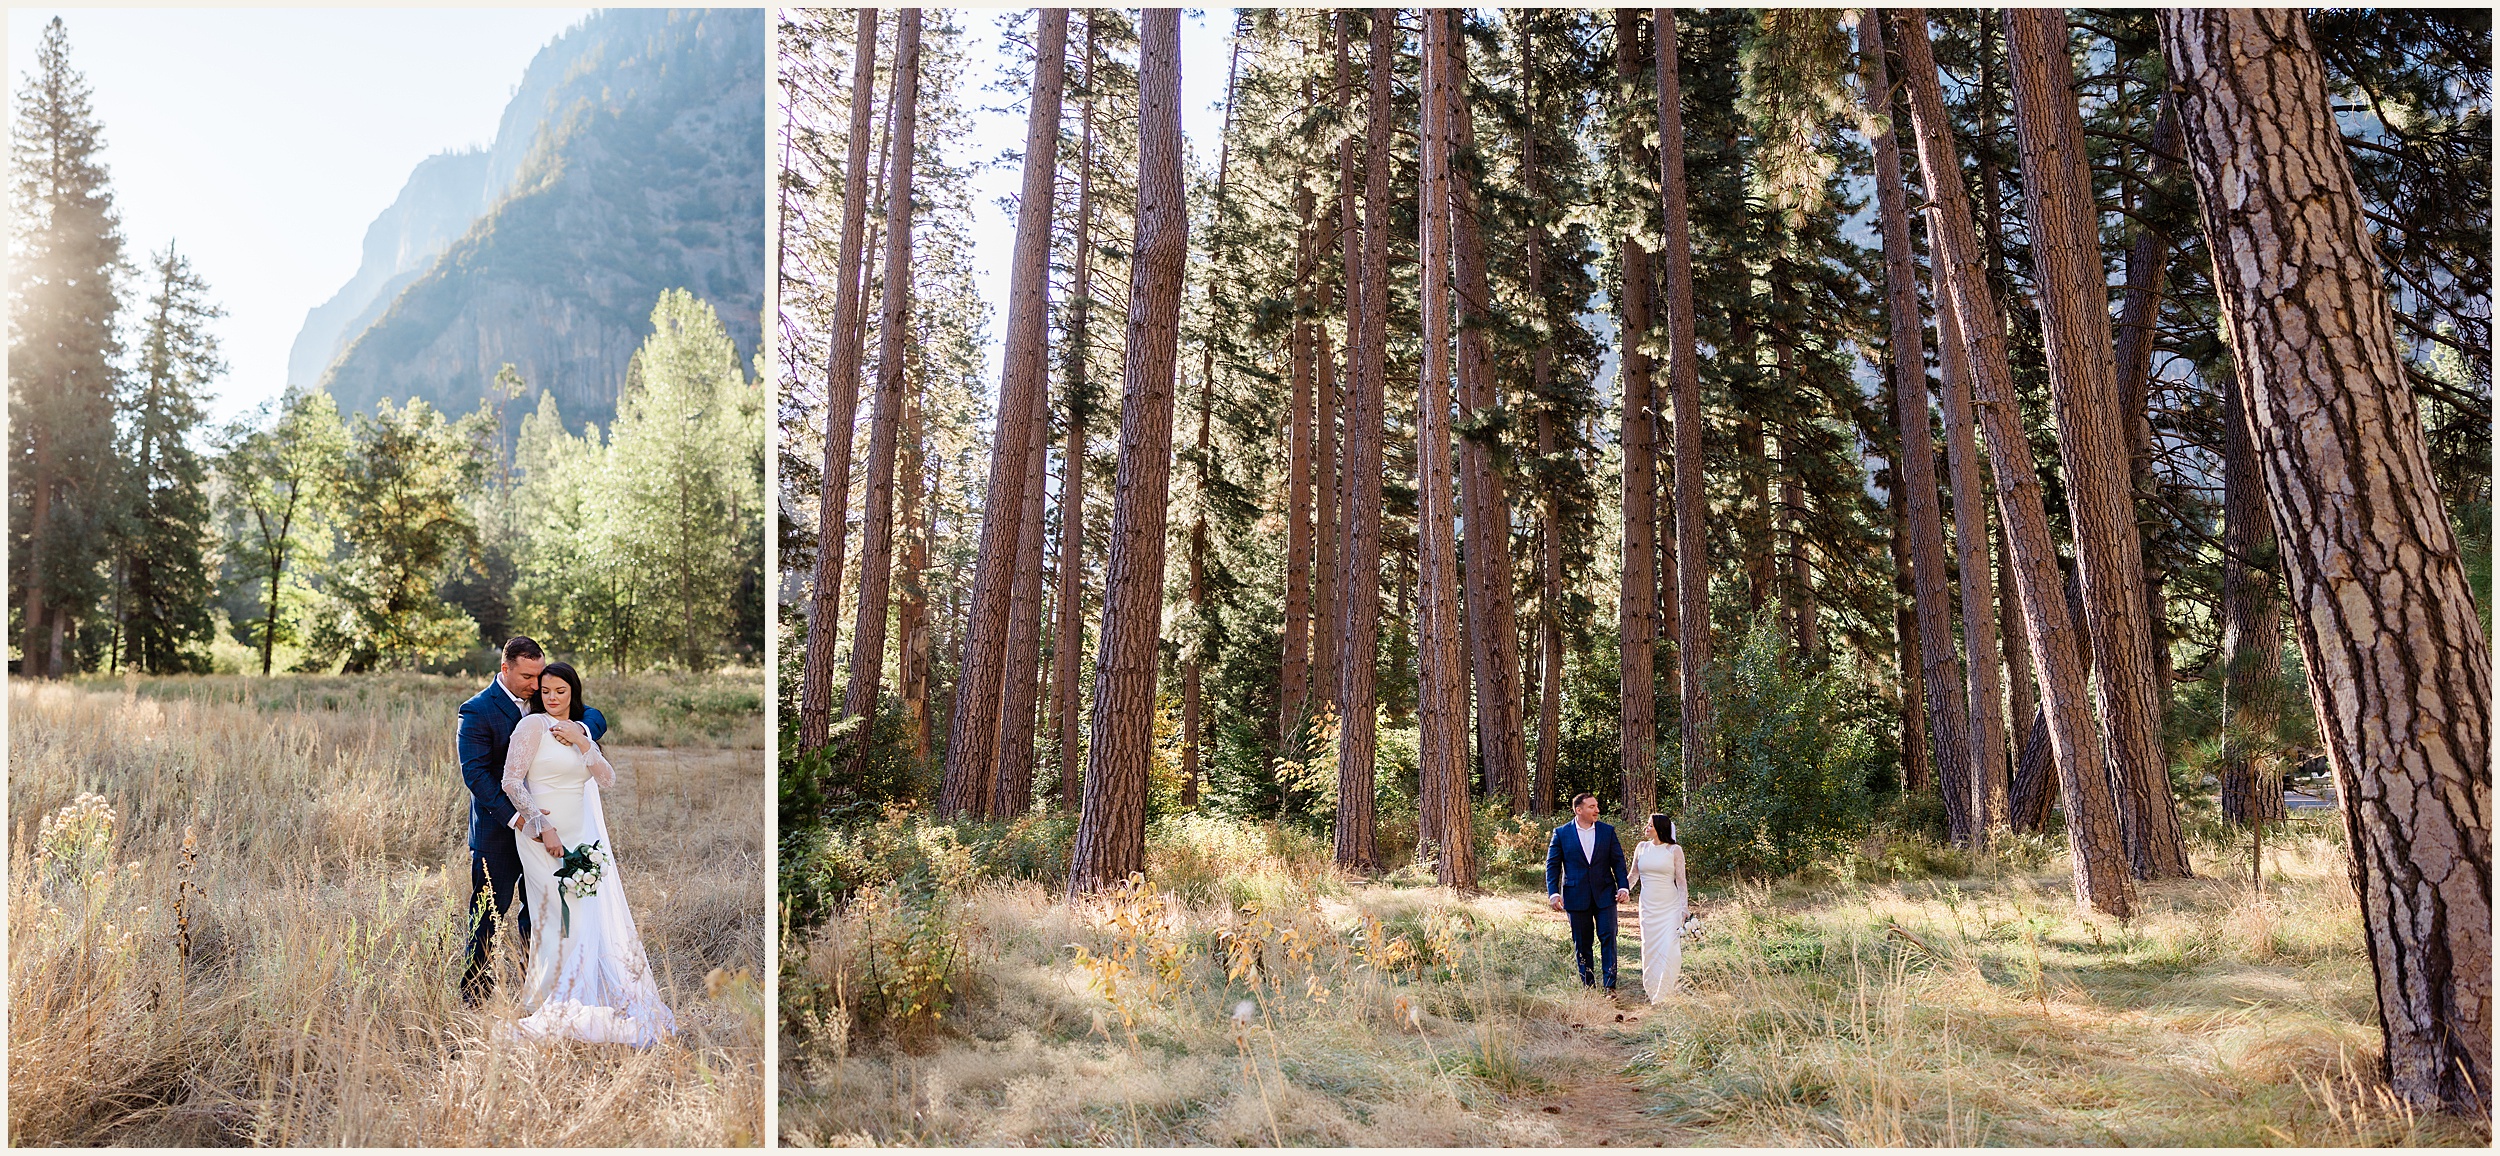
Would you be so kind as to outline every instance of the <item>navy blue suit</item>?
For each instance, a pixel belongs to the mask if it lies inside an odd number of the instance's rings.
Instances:
[[[487,966],[495,928],[505,912],[519,905],[518,926],[524,945],[530,940],[531,920],[524,893],[516,891],[522,870],[513,823],[515,809],[500,785],[512,733],[524,714],[497,680],[461,705],[456,746],[462,778],[472,794],[468,841],[472,854],[472,929],[462,990],[477,999],[492,987],[492,975]],[[594,709],[586,709],[583,719],[595,742],[607,730],[604,718]],[[491,898],[491,908],[481,905],[481,898]]]
[[[1557,828],[1553,834],[1546,865],[1546,883],[1549,895],[1560,895],[1571,924],[1576,960],[1583,985],[1592,984],[1593,948],[1602,948],[1603,985],[1610,991],[1616,987],[1616,892],[1630,887],[1628,864],[1612,826],[1601,821],[1594,824],[1593,854],[1583,852],[1576,821]]]

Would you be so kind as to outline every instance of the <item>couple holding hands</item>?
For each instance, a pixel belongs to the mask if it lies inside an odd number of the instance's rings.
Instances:
[[[1611,825],[1598,821],[1599,805],[1594,795],[1584,792],[1573,796],[1573,821],[1554,830],[1546,864],[1546,887],[1551,908],[1568,914],[1580,979],[1584,986],[1595,986],[1592,954],[1602,955],[1603,986],[1610,995],[1616,990],[1617,907],[1638,891],[1643,984],[1648,1000],[1659,1003],[1676,986],[1681,960],[1680,940],[1688,910],[1685,860],[1670,815],[1650,815],[1650,836],[1638,844],[1628,861]]]

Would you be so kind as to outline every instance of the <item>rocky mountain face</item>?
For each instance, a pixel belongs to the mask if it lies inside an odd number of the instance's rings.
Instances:
[[[313,385],[352,338],[362,334],[403,290],[431,267],[444,250],[467,231],[487,207],[489,153],[474,149],[436,155],[419,164],[390,207],[367,228],[358,273],[327,302],[311,310],[290,351],[287,380],[292,384]]]
[[[413,395],[457,414],[476,408],[502,364],[513,363],[530,389],[507,412],[528,412],[540,390],[552,391],[568,425],[610,421],[628,363],[647,332],[649,313],[662,290],[682,286],[714,305],[744,358],[752,358],[760,338],[765,278],[765,24],[762,10],[602,10],[552,43],[533,60],[487,152],[432,157],[368,234],[364,267],[338,297],[311,313],[295,347],[298,363],[323,343],[319,328],[335,316],[337,350],[317,379],[350,411]],[[452,239],[403,268],[395,263],[424,249],[420,190],[434,165],[447,189],[459,176],[454,163],[473,166],[481,206]],[[362,284],[374,287],[363,305],[350,309]]]

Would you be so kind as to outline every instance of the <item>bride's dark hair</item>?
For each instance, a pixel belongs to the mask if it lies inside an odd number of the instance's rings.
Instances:
[[[1649,818],[1650,825],[1661,844],[1674,845],[1676,841],[1673,835],[1673,821],[1671,816],[1665,813],[1652,813]],[[547,669],[553,670],[552,666]]]
[[[546,665],[541,672],[541,685],[548,677],[561,677],[571,688],[570,719],[577,722],[583,719],[586,708],[582,680],[574,668],[563,662],[554,662]],[[529,703],[530,713],[546,713],[541,694],[533,691]]]

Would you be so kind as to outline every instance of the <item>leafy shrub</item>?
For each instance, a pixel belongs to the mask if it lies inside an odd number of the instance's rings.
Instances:
[[[1876,746],[1862,721],[1850,716],[1842,676],[1833,668],[1803,668],[1791,662],[1776,628],[1756,625],[1733,655],[1712,664],[1711,683],[1723,755],[1717,774],[1683,822],[1695,865],[1705,870],[1746,875],[1784,875],[1837,854],[1867,829],[1874,808],[1867,784]]]
[[[1063,812],[1037,812],[1009,820],[946,823],[924,818],[901,804],[889,804],[875,820],[786,833],[782,849],[782,900],[786,919],[796,928],[813,927],[866,891],[892,885],[917,893],[960,893],[983,880],[1029,879],[1051,886],[1064,881],[1075,818]]]

